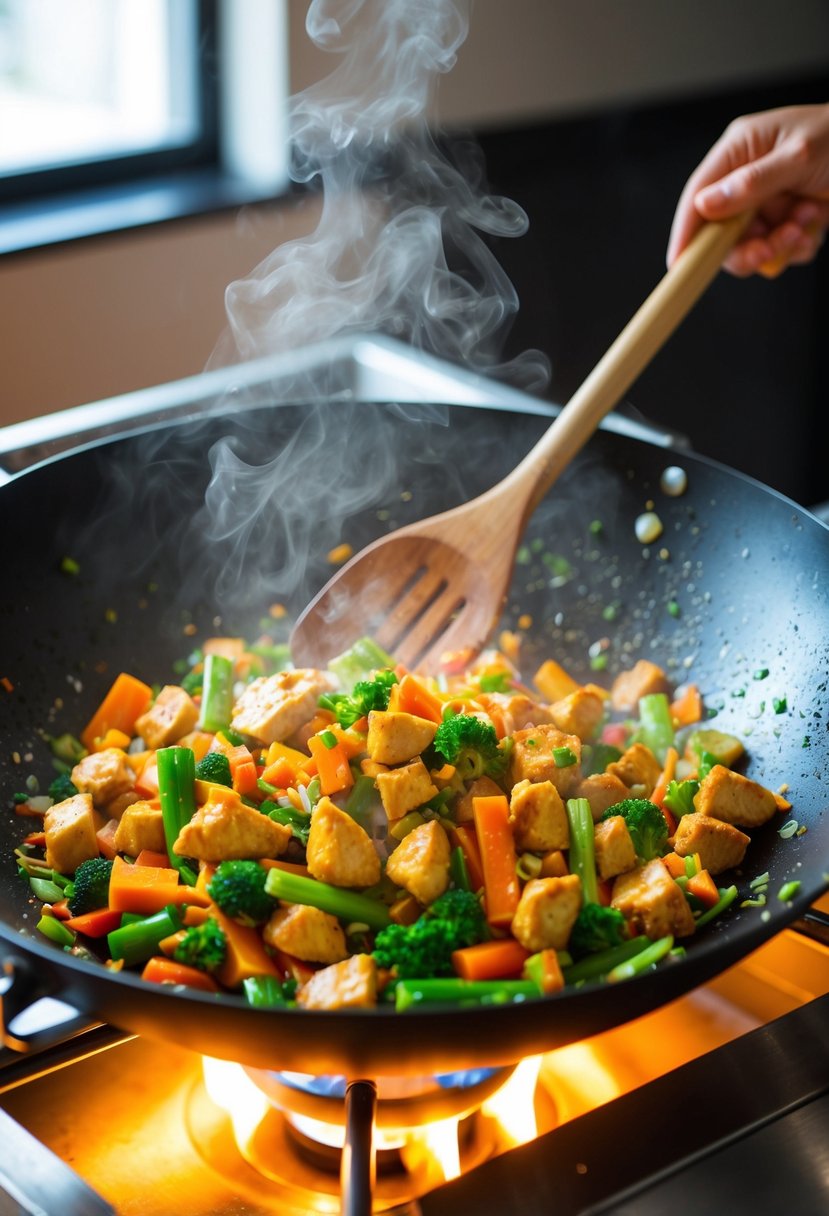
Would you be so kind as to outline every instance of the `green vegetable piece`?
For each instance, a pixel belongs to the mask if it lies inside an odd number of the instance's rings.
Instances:
[[[267,870],[256,861],[248,860],[228,860],[220,863],[208,885],[208,894],[220,910],[230,918],[246,925],[253,926],[265,923],[276,908],[276,901],[266,890]]]
[[[297,985],[295,980],[280,981],[273,976],[256,976],[246,978],[243,982],[243,994],[248,1004],[257,1008],[272,1008],[283,1007],[293,1004]]]
[[[77,936],[54,916],[44,914],[39,920],[36,927],[42,934],[56,944],[64,948],[73,946]]]
[[[450,878],[456,887],[467,892],[471,890],[471,884],[464,852],[460,845],[451,850],[450,859]]]
[[[195,812],[195,761],[192,749],[180,747],[166,747],[156,752],[159,792],[168,857],[172,866],[181,872],[186,863],[174,850],[173,846],[183,828],[190,820]]]
[[[603,906],[597,903],[588,903],[582,907],[571,932],[568,945],[574,960],[622,944],[626,939],[625,933],[626,925],[624,917],[618,909]]]
[[[578,763],[578,758],[569,746],[554,747],[552,753],[555,766],[561,768],[570,767]]]
[[[188,928],[185,935],[176,947],[174,953],[175,960],[183,964],[209,973],[218,970],[225,960],[227,952],[227,938],[223,929],[214,918],[210,917],[202,923]]]
[[[735,884],[728,888],[719,888],[720,898],[717,903],[697,917],[695,922],[698,929],[699,928],[715,918],[735,901],[738,895],[738,890]]]
[[[582,751],[582,771],[585,776],[605,772],[608,765],[619,760],[622,754],[619,748],[602,742],[592,744],[584,744]]]
[[[598,903],[598,889],[594,843],[594,828],[590,804],[586,798],[568,799],[566,805],[570,836],[569,862],[571,872],[577,875],[581,881],[584,904]]]
[[[53,755],[63,762],[73,766],[81,759],[87,755],[87,750],[79,740],[69,733],[65,733],[57,737],[47,737]]]
[[[51,904],[55,903],[63,898],[63,889],[49,879],[30,875],[29,880],[30,886],[35,896],[43,902]]]
[[[694,798],[699,790],[700,781],[692,779],[682,781],[670,780],[664,798],[664,805],[678,818],[694,811]]]
[[[78,794],[79,791],[72,781],[68,773],[60,773],[51,783],[48,788],[48,794],[56,803],[63,801]]]
[[[222,655],[210,654],[205,657],[200,715],[198,721],[198,728],[205,731],[216,732],[228,727],[232,716],[234,667],[232,660]]]
[[[573,986],[577,984],[601,980],[615,967],[631,958],[649,946],[649,939],[643,935],[624,942],[619,945],[585,957],[569,966],[562,968],[566,986]]]
[[[777,897],[780,902],[789,902],[796,896],[800,889],[801,885],[800,880],[792,880],[783,884],[778,892]]]
[[[124,917],[120,927],[110,932],[107,936],[108,949],[113,960],[122,959],[125,966],[131,966],[146,961],[158,952],[159,944],[163,939],[178,931],[181,927],[181,916],[179,910],[172,905],[153,915],[124,923]]]
[[[731,769],[741,759],[744,753],[744,746],[740,739],[733,735],[718,730],[703,728],[694,731],[688,738],[687,747],[691,753],[696,753],[701,759],[704,753],[708,753],[715,758],[715,762]]]
[[[232,774],[229,759],[223,752],[213,751],[206,754],[195,766],[194,774],[197,779],[232,788]]]
[[[437,899],[417,921],[410,925],[391,924],[377,932],[373,957],[381,968],[393,969],[400,978],[424,978],[453,975],[451,956],[454,951],[480,942],[486,934],[485,918],[480,902],[474,893],[461,889],[450,889]]]
[[[387,906],[362,894],[346,889],[335,887],[309,877],[274,868],[267,872],[265,887],[267,893],[277,899],[292,903],[299,903],[317,907],[337,917],[347,923],[357,922],[367,924],[372,929],[382,929],[392,921]]]
[[[455,766],[462,780],[473,780],[485,775],[495,777],[502,775],[506,767],[508,752],[500,746],[494,727],[471,714],[456,714],[447,718],[439,725],[433,741],[433,749],[449,763]]]
[[[606,980],[610,983],[619,982],[633,977],[654,966],[672,951],[675,940],[671,934],[654,942],[628,960],[617,965],[607,973]]]
[[[512,677],[506,672],[495,672],[497,673],[483,674],[479,680],[479,686],[482,692],[489,693],[505,693],[509,692],[512,686]]]
[[[667,695],[663,693],[654,693],[641,697],[638,704],[639,724],[636,734],[637,739],[650,748],[662,763],[665,759],[668,749],[674,745],[674,731],[669,702]]]
[[[427,1004],[444,1004],[473,1005],[480,1004],[488,998],[497,998],[497,1003],[537,998],[539,994],[537,986],[531,981],[509,980],[474,981],[446,978],[429,979],[410,979],[400,980],[395,987],[395,1005],[398,1013]]]
[[[329,661],[328,667],[337,677],[341,687],[350,694],[358,682],[369,679],[374,673],[384,669],[392,669],[395,665],[395,660],[369,637],[360,638],[344,653]]]
[[[267,810],[268,817],[274,821],[289,827],[294,838],[298,840],[303,846],[307,846],[311,825],[311,816],[304,811],[300,811],[292,806],[285,807],[268,803],[263,803],[260,809]]]
[[[347,729],[360,719],[373,711],[385,711],[389,704],[391,689],[398,681],[394,672],[390,670],[382,670],[377,672],[372,680],[358,680],[351,693],[324,694],[319,700],[320,707],[331,710],[335,715],[340,725]],[[334,742],[326,744],[330,747],[336,746],[336,736],[331,732],[326,732]]]
[[[356,779],[343,808],[347,814],[359,821],[364,819],[376,803],[378,797],[374,778],[361,773]]]
[[[603,820],[619,815],[624,819],[632,840],[637,857],[644,862],[663,856],[667,849],[668,831],[665,817],[657,806],[647,799],[636,799],[630,798],[623,801],[609,808],[602,816]]]
[[[112,861],[101,856],[82,862],[75,872],[73,883],[73,891],[68,904],[69,910],[73,917],[107,906],[109,896],[109,886],[113,865]]]

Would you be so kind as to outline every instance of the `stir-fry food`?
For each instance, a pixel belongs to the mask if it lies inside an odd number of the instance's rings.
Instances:
[[[56,944],[113,969],[137,968],[146,981],[239,995],[255,1006],[314,1009],[519,1001],[593,981],[616,982],[681,956],[687,942],[738,897],[737,885],[718,886],[719,877],[741,866],[753,832],[790,806],[785,799],[737,771],[745,750],[739,739],[706,726],[700,693],[692,684],[673,693],[663,670],[642,658],[608,689],[578,683],[552,659],[544,663],[527,686],[507,654],[490,650],[465,669],[433,679],[412,674],[365,638],[323,670],[295,670],[276,649],[231,638],[212,638],[197,653],[181,682],[154,689],[131,674],[120,674],[80,736],[53,740],[62,770],[46,795],[19,795],[18,811],[44,820],[16,851],[20,872],[43,905],[37,929]]]

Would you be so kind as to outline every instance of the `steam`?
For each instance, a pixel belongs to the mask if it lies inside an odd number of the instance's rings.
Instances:
[[[451,70],[468,32],[468,0],[312,0],[306,22],[309,37],[323,50],[341,55],[341,63],[326,79],[294,97],[288,105],[295,181],[322,188],[322,210],[317,228],[309,237],[282,244],[245,279],[232,283],[225,292],[228,329],[213,356],[212,365],[272,355],[345,333],[366,332],[391,334],[416,348],[536,391],[546,385],[548,370],[545,356],[531,351],[502,368],[499,359],[505,337],[519,304],[515,290],[482,237],[518,237],[527,230],[527,216],[517,204],[485,193],[482,160],[472,144],[457,144],[451,154],[440,149],[425,119],[441,75]]]
[[[519,299],[484,238],[518,237],[527,230],[527,217],[519,205],[486,192],[481,155],[468,140],[442,150],[427,121],[440,75],[450,71],[468,31],[468,0],[312,0],[307,17],[307,32],[318,47],[341,57],[332,75],[291,99],[292,177],[321,193],[318,227],[310,236],[280,245],[247,278],[231,283],[226,292],[227,328],[209,364],[213,367],[293,353],[315,343],[354,333],[388,334],[418,350],[536,391],[549,379],[546,357],[534,351],[500,364],[502,347]],[[351,538],[350,519],[389,500],[392,508],[380,513],[388,528],[395,525],[394,496],[405,488],[415,518],[434,509],[422,487],[429,479],[412,475],[412,464],[441,466],[446,484],[459,502],[467,495],[459,471],[474,457],[468,446],[453,465],[447,413],[430,409],[416,432],[406,422],[406,467],[414,486],[400,486],[400,418],[350,410],[346,443],[340,404],[331,405],[331,384],[302,377],[280,391],[306,403],[299,426],[254,464],[231,438],[212,445],[212,476],[196,526],[227,555],[216,585],[216,601],[223,609],[243,592],[258,603],[314,590],[330,571],[319,570],[319,552]],[[233,402],[236,428],[245,426],[243,406],[257,403],[243,391]],[[434,424],[446,427],[446,442],[422,444],[421,434],[434,435]],[[263,555],[263,561],[251,563],[251,550]]]

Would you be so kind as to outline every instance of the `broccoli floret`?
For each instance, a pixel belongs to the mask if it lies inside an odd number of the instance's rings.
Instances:
[[[197,779],[232,787],[232,777],[229,759],[223,752],[215,751],[206,754],[195,766],[195,775]]]
[[[73,917],[107,906],[108,902],[109,886],[113,865],[111,860],[102,857],[98,857],[81,862],[74,875],[72,894],[69,900],[68,908]]]
[[[64,772],[59,774],[51,783],[48,788],[48,794],[56,803],[63,801],[78,794],[78,789],[71,780],[69,774]]]
[[[629,831],[637,857],[645,862],[661,856],[667,851],[668,827],[662,811],[653,803],[646,799],[630,798],[611,807],[603,814],[602,819],[606,819],[616,816],[623,816]]]
[[[207,889],[210,896],[222,912],[233,919],[250,926],[262,924],[269,919],[276,906],[276,901],[264,890],[268,871],[257,862],[249,860],[229,860],[220,863]]]
[[[174,959],[181,963],[204,971],[211,972],[219,968],[224,961],[227,953],[227,940],[225,932],[215,919],[209,918],[202,923],[188,928],[174,951]]]
[[[457,769],[464,780],[473,780],[485,775],[495,777],[501,775],[506,767],[507,752],[500,747],[494,727],[471,714],[456,714],[444,720],[438,728],[433,741],[434,750]]]
[[[664,805],[678,817],[694,812],[694,798],[700,787],[700,781],[693,779],[689,779],[682,781],[670,780],[664,798]]]
[[[594,903],[588,903],[582,907],[573,927],[568,945],[569,951],[575,959],[621,944],[626,938],[624,915],[617,909]]]
[[[410,925],[391,924],[377,933],[373,954],[377,965],[394,971],[399,978],[428,978],[454,975],[451,956],[454,951],[481,941],[485,934],[485,918],[476,894],[460,889],[453,889],[440,896],[419,919]]]
[[[342,727],[347,728],[372,711],[382,711],[388,708],[392,685],[398,682],[395,673],[390,670],[381,670],[370,680],[357,681],[351,694],[342,693],[326,694],[320,697],[319,703],[321,707],[331,710]]]

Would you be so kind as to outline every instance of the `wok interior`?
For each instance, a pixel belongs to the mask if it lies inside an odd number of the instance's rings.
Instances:
[[[399,1018],[392,1013],[272,1013],[152,988],[67,957],[39,940],[26,884],[15,873],[12,850],[31,825],[6,807],[28,772],[51,780],[49,754],[38,734],[78,733],[120,669],[153,682],[174,680],[173,663],[211,632],[255,635],[276,596],[295,614],[330,574],[326,552],[344,540],[356,550],[384,531],[477,495],[507,473],[546,427],[544,418],[489,410],[336,403],[322,409],[282,406],[160,428],[53,461],[0,489],[4,523],[0,544],[8,592],[2,605],[3,669],[15,691],[0,697],[2,856],[0,860],[0,938],[35,956],[46,985],[60,982],[73,1002],[129,1029],[253,1064],[319,1071],[398,1073],[510,1060],[584,1036],[639,1014],[703,981],[778,930],[827,886],[826,695],[829,607],[820,576],[829,559],[829,532],[808,514],[756,483],[703,460],[601,431],[556,486],[531,521],[504,614],[506,628],[528,615],[521,665],[526,678],[553,656],[579,679],[606,682],[641,655],[663,664],[675,682],[697,681],[717,727],[743,736],[750,755],[746,772],[774,790],[787,783],[803,835],[781,841],[774,824],[754,835],[744,878],[769,870],[771,895],[765,919],[754,909],[734,912],[690,944],[686,961],[617,988],[611,998],[589,989],[523,1005],[415,1015],[424,1033],[401,1054]],[[222,499],[256,516],[252,525],[221,515],[224,540],[209,537],[203,507],[211,447],[219,440],[232,460]],[[652,502],[665,527],[658,541],[646,549],[634,538],[634,519]],[[687,494],[673,499],[659,491],[660,474],[668,463],[681,463],[690,476]],[[792,906],[773,898],[778,886],[795,877],[803,885]],[[591,647],[605,639],[606,672],[591,667]],[[308,560],[289,567],[296,538],[309,542]],[[76,577],[59,568],[68,555],[81,566]]]

